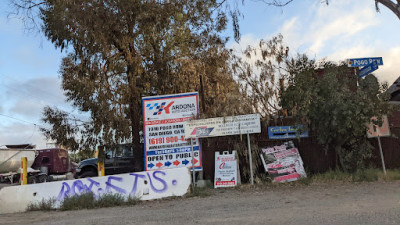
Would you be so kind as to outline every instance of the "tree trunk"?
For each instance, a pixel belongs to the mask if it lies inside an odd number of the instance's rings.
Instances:
[[[134,147],[134,152],[133,152],[135,160],[135,168],[139,171],[144,171],[144,150],[140,142],[140,133],[139,135],[140,129],[141,111],[140,103],[141,101],[139,92],[138,92],[136,76],[137,74],[137,69],[132,63],[127,66],[127,73],[130,91],[130,95],[129,100],[130,98],[129,107],[130,115],[131,129],[131,133],[132,143]]]
[[[338,144],[335,148],[335,151],[338,156],[339,162],[341,167],[344,172],[347,172],[347,168],[346,168],[344,163],[343,160],[343,156],[341,150],[341,148]]]

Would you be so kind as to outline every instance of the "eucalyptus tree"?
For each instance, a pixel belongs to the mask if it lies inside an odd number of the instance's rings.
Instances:
[[[229,75],[226,61],[229,57],[229,52],[223,47],[227,40],[219,36],[219,32],[225,29],[228,20],[225,12],[216,0],[103,0],[99,1],[87,0],[13,0],[17,14],[22,16],[26,21],[38,24],[42,33],[60,50],[68,52],[60,67],[60,76],[62,80],[62,87],[68,99],[76,109],[90,114],[90,119],[86,121],[72,120],[68,114],[55,108],[44,108],[43,120],[51,125],[52,129],[42,130],[47,137],[67,146],[93,150],[99,144],[106,144],[110,145],[125,142],[139,143],[139,132],[142,128],[141,101],[142,96],[177,93],[188,91],[202,90],[202,107],[204,112],[215,115],[221,114],[227,109],[224,104],[241,98],[237,85]],[[237,111],[243,110],[239,107],[231,106]],[[138,150],[138,159],[142,150]]]

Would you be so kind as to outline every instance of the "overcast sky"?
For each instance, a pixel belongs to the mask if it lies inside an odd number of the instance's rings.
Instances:
[[[338,62],[350,58],[375,57],[383,57],[384,64],[374,74],[382,81],[387,81],[390,85],[400,74],[400,44],[399,40],[400,34],[400,20],[391,12],[382,5],[380,13],[375,12],[374,0],[331,0],[329,6],[321,4],[319,0],[295,0],[292,4],[284,8],[269,7],[259,1],[246,1],[244,6],[240,6],[244,17],[240,23],[242,38],[239,45],[232,41],[227,46],[239,49],[249,45],[257,44],[260,39],[269,39],[280,32],[283,36],[285,44],[290,47],[291,54],[304,53],[317,60],[324,58]],[[65,54],[59,51],[40,34],[36,35],[26,33],[20,21],[7,18],[7,13],[10,9],[4,0],[0,2],[0,91],[0,145],[28,143],[36,144],[38,148],[45,148],[47,142],[38,129],[45,126],[39,119],[45,105],[55,106],[71,112],[72,110],[65,101],[60,85],[60,81],[58,72],[61,60]],[[231,35],[230,26],[225,34]],[[72,113],[79,116],[77,112]]]

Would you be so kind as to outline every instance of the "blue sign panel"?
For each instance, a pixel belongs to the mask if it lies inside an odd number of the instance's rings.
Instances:
[[[268,127],[268,135],[269,139],[294,139],[300,137],[300,138],[309,137],[308,131],[309,130],[303,128],[306,128],[307,127],[303,125],[299,125],[295,127],[293,126],[272,126]],[[297,134],[297,130],[298,130],[301,129],[302,131],[302,133],[301,134]]]
[[[359,74],[359,78],[361,78],[369,74],[378,69],[378,66],[377,62],[374,61],[370,64],[369,64],[361,69]]]
[[[349,59],[348,62],[348,67],[359,67],[366,66],[370,64],[375,61],[377,64],[378,65],[383,65],[383,61],[382,57],[375,57],[371,58],[361,58]]]

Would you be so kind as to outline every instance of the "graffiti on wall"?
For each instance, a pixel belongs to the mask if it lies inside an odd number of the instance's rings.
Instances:
[[[56,200],[60,201],[64,199],[65,197],[77,195],[88,192],[93,194],[97,197],[103,194],[108,193],[119,193],[117,194],[136,196],[141,194],[136,192],[138,192],[138,184],[141,182],[146,185],[150,185],[150,190],[156,193],[162,193],[166,192],[169,186],[176,186],[179,182],[174,178],[169,185],[164,178],[167,172],[161,171],[156,171],[152,172],[145,172],[146,175],[137,173],[129,173],[131,181],[128,183],[132,183],[130,190],[125,188],[126,185],[120,185],[125,182],[124,177],[118,176],[108,176],[105,182],[101,183],[90,178],[77,180],[70,184],[67,182],[63,182],[61,189]]]
[[[22,212],[26,210],[27,205],[33,202],[40,202],[49,199],[56,199],[55,205],[56,209],[66,197],[78,195],[85,193],[92,193],[96,198],[108,193],[115,194],[119,194],[125,197],[132,196],[144,200],[156,199],[173,196],[182,196],[187,193],[191,182],[191,177],[188,168],[183,167],[173,169],[139,172],[100,177],[95,177],[72,180],[51,182],[36,184],[5,187],[0,190],[0,214],[5,213],[9,213]]]

